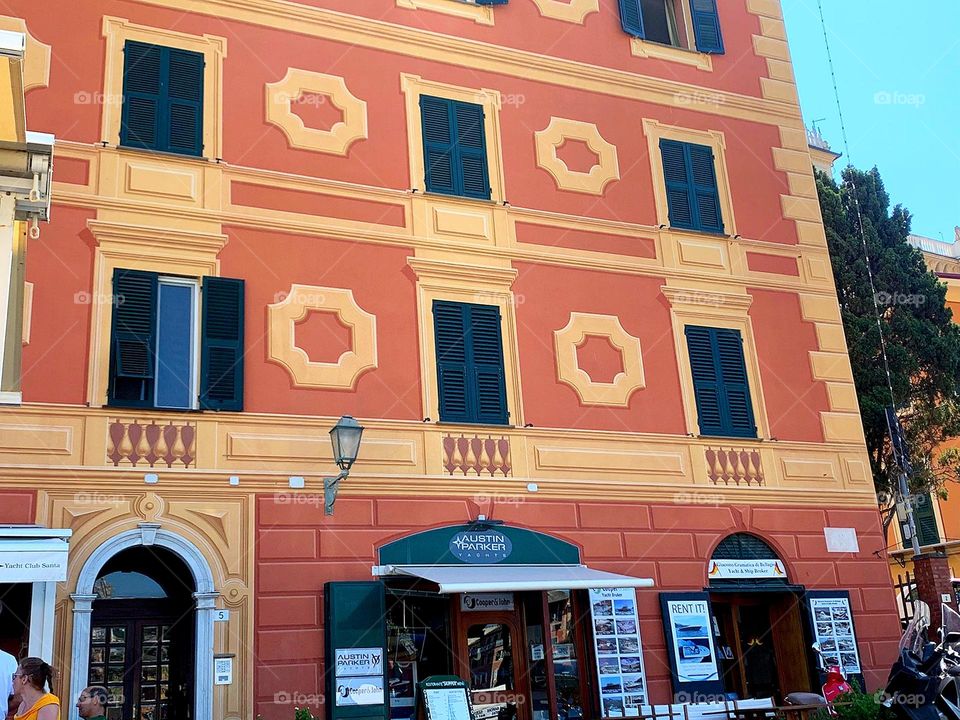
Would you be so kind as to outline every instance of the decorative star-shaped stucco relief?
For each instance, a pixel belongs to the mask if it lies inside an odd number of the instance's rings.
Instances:
[[[268,122],[277,126],[283,131],[292,147],[346,156],[350,147],[355,141],[368,138],[367,108],[366,102],[355,97],[348,89],[342,77],[294,68],[289,68],[283,80],[266,84],[266,112]],[[329,97],[331,103],[342,112],[342,119],[328,129],[311,128],[306,126],[302,118],[293,112],[292,105],[304,94],[312,94]]]
[[[595,124],[575,120],[552,117],[548,127],[535,133],[536,143],[537,164],[551,175],[560,189],[599,195],[602,195],[607,185],[620,177],[616,147],[602,138]],[[571,171],[557,153],[558,148],[568,139],[582,141],[596,154],[598,162],[587,172]]]
[[[322,287],[294,284],[285,298],[276,303],[268,305],[268,358],[286,368],[297,387],[340,389],[354,389],[357,381],[363,373],[377,367],[376,317],[358,306],[350,289]],[[344,352],[335,363],[311,361],[306,351],[296,345],[296,325],[312,311],[323,311],[335,313],[340,322],[351,330],[352,349]]]
[[[583,404],[627,407],[632,393],[645,387],[645,382],[640,341],[626,332],[616,316],[572,312],[567,326],[554,332],[558,379],[574,389]],[[577,351],[589,335],[607,338],[611,345],[620,351],[623,367],[611,383],[594,382],[587,372],[579,367]]]

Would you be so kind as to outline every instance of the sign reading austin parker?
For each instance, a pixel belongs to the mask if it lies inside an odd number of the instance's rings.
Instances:
[[[490,531],[484,532],[469,532],[458,532],[450,541],[449,546],[450,553],[463,562],[474,564],[483,564],[496,563],[507,558],[512,552],[512,540],[503,533]]]
[[[595,654],[598,668],[600,701],[604,717],[637,717],[641,706],[647,705],[647,692],[640,640],[635,591],[631,588],[590,589],[589,595],[594,632]]]
[[[708,603],[704,601],[681,601],[675,600],[668,602],[670,629],[673,639],[676,667],[679,682],[701,682],[718,680],[719,676],[716,662],[712,635],[710,631],[711,623]]]
[[[336,706],[342,706],[385,704],[383,669],[383,648],[349,648],[335,650]]]

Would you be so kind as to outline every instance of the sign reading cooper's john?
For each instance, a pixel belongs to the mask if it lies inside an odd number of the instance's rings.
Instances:
[[[465,532],[459,532],[450,540],[449,547],[450,553],[463,562],[474,564],[488,564],[500,562],[508,557],[512,551],[512,541],[503,533],[492,531],[469,531]]]
[[[731,579],[786,578],[786,572],[782,562],[775,559],[751,559],[747,560],[711,560],[709,574],[710,580],[721,579]]]
[[[337,678],[348,677],[383,675],[383,650],[379,648],[350,648],[348,649],[336,649],[335,662],[335,673]]]
[[[515,606],[513,593],[465,593],[461,595],[461,610],[467,612],[490,611],[513,611]]]
[[[378,676],[338,678],[336,690],[336,706],[369,705],[385,704],[385,697],[383,675]]]

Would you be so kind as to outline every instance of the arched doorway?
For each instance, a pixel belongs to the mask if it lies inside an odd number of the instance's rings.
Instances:
[[[193,588],[190,615],[193,620],[192,641],[173,662],[192,667],[192,681],[188,683],[187,714],[180,716],[168,714],[169,720],[179,720],[183,717],[193,720],[213,720],[214,653],[213,628],[218,594],[210,566],[197,546],[175,533],[163,529],[156,523],[141,523],[137,528],[125,531],[107,540],[93,551],[80,570],[75,592],[70,595],[73,605],[73,636],[71,658],[71,679],[70,696],[76,698],[89,681],[95,604],[100,600],[96,592],[97,581],[124,565],[109,565],[112,559],[131,549],[147,549],[168,551],[164,558],[176,557],[175,574],[181,579],[181,586],[188,585]],[[134,567],[166,591],[163,582],[143,571],[144,567]],[[114,575],[113,584],[125,582]],[[150,585],[143,580],[137,579],[143,588]],[[159,640],[157,658],[163,656]],[[152,720],[160,720],[160,715],[153,714]],[[158,600],[163,598],[143,598],[139,600]]]
[[[94,583],[95,600],[92,607],[88,684],[106,686],[110,697],[107,720],[134,718],[140,720],[188,720],[193,717],[192,704],[194,676],[193,655],[195,624],[193,595],[195,589],[190,571],[181,559],[165,548],[140,546],[122,551],[106,562]]]

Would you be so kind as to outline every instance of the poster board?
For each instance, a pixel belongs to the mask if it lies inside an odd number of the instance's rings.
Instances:
[[[471,711],[467,684],[460,678],[456,676],[432,676],[419,683],[419,693],[421,697],[427,720],[471,720]]]
[[[603,717],[639,717],[641,706],[648,704],[646,679],[644,669],[635,590],[631,588],[607,588],[589,590],[595,656],[597,665],[599,698]]]
[[[664,632],[670,664],[674,694],[684,693],[691,696],[724,693],[724,688],[719,671],[713,631],[713,617],[709,594],[704,592],[660,593],[660,599]]]
[[[839,665],[847,679],[856,679],[862,689],[864,682],[853,616],[847,591],[807,591],[806,598],[812,635],[819,644],[826,666]],[[821,679],[824,675],[823,669],[819,668]]]

